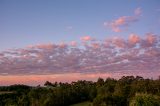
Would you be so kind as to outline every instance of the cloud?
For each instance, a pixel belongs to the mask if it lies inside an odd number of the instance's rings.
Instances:
[[[129,25],[137,21],[138,21],[138,19],[142,12],[141,8],[137,8],[136,10],[135,8],[134,15],[132,16],[122,16],[120,17],[115,20],[113,20],[109,22],[104,22],[104,26],[108,28],[111,28],[113,30],[111,31],[117,32],[121,32],[128,29]]]
[[[100,47],[100,44],[95,42],[96,43],[92,43],[91,46],[96,49]]]
[[[138,43],[140,41],[140,37],[137,35],[133,33],[131,34],[130,34],[129,38],[129,42],[133,44]]]
[[[152,33],[147,33],[146,36],[147,34],[147,38],[146,38],[149,43],[151,44],[155,43],[156,39],[156,35],[155,35]]]
[[[47,50],[52,49],[54,49],[55,45],[50,43],[51,44],[43,44],[31,45],[30,45],[26,47],[31,48],[44,49],[49,49]]]
[[[113,45],[114,44],[118,47],[122,48],[126,47],[126,43],[124,39],[118,37],[114,37],[112,40]]]
[[[0,53],[0,57],[3,57],[5,55],[2,53]]]
[[[62,42],[58,45],[58,47],[63,48],[67,48],[68,45],[66,43]]]
[[[84,41],[91,41],[84,46],[83,42],[76,44],[78,43],[74,41],[68,44],[67,43],[53,44],[45,44],[33,45],[29,47],[22,48],[16,49],[11,49],[4,51],[0,52],[0,76],[17,75],[41,75],[60,74],[81,73],[79,74],[93,73],[91,74],[102,73],[100,74],[106,73],[123,75],[132,74],[140,74],[140,72],[147,76],[150,72],[156,73],[160,72],[160,37],[152,33],[147,33],[145,38],[141,38],[136,34],[132,33],[127,40],[119,37],[115,37],[104,41],[100,40],[91,40],[92,38],[88,36],[82,38],[85,38]]]
[[[138,19],[136,17],[132,16],[123,16],[117,19],[107,23],[105,21],[104,25],[109,27],[115,32],[122,32],[124,30],[128,29],[128,26],[132,23],[138,21]]]
[[[89,41],[93,39],[89,36],[84,36],[80,38],[82,41]]]
[[[77,46],[77,42],[75,41],[71,41],[70,44],[72,46]]]
[[[141,40],[141,46],[145,48],[152,47],[156,46],[158,42],[159,38],[158,40],[158,36],[153,33],[146,33],[146,37],[145,38]]]

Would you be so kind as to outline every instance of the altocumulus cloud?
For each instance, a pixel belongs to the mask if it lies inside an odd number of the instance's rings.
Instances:
[[[141,8],[136,8],[134,12],[134,15],[132,16],[122,16],[116,19],[109,22],[104,22],[104,26],[108,28],[111,28],[113,30],[111,31],[117,32],[121,32],[128,29],[128,26],[133,23],[139,20],[139,18],[142,13],[142,12]]]
[[[157,73],[160,73],[160,36],[156,35],[152,33],[146,33],[146,37],[142,38],[135,34],[131,34],[128,39],[118,38],[120,37],[115,37],[110,39],[102,40],[90,40],[93,39],[89,36],[81,38],[82,42],[77,42],[73,41],[69,43],[53,44],[42,44],[29,46],[24,48],[14,49],[7,50],[0,53],[0,75],[38,75],[55,74],[78,73],[83,73],[81,74],[90,73],[117,73],[122,74],[126,73],[133,74],[143,73],[144,75],[150,73],[157,75]],[[83,42],[85,40],[85,45]]]

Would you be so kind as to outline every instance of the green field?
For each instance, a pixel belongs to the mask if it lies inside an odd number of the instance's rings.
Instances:
[[[90,102],[83,102],[81,103],[75,104],[73,105],[69,105],[72,106],[92,106],[92,103]]]

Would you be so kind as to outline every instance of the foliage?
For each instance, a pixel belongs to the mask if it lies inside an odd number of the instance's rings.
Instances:
[[[132,76],[124,76],[118,80],[112,78],[108,78],[105,80],[101,78],[98,79],[97,82],[88,81],[82,80],[75,82],[70,83],[54,82],[53,83],[48,81],[42,86],[32,87],[25,85],[21,85],[1,86],[0,89],[0,106],[69,106],[73,104],[76,104],[80,106],[76,103],[80,103],[82,102],[81,106],[133,106],[160,106],[160,79],[156,80],[150,79],[144,79],[143,77],[137,76],[136,77]],[[87,103],[82,103],[85,101],[90,101]]]
[[[90,102],[81,102],[83,103],[79,103],[72,105],[69,106],[92,106],[92,103]]]
[[[131,100],[130,105],[131,106],[160,106],[160,98],[158,96],[149,94],[138,94],[140,93],[136,94],[134,98]]]

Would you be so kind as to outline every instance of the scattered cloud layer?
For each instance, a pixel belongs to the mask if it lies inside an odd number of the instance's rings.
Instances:
[[[54,74],[77,73],[116,73],[123,74],[127,73],[132,74],[141,73],[145,74],[152,73],[160,73],[160,37],[152,33],[147,33],[145,38],[140,38],[137,34],[131,33],[128,39],[124,39],[119,37],[115,37],[110,39],[103,40],[90,40],[94,38],[88,36],[82,37],[80,40],[85,41],[85,45],[83,42],[79,43],[73,41],[69,43],[51,44],[41,44],[29,46],[24,48],[16,49],[12,49],[0,52],[0,75],[4,76],[5,75],[39,75]]]
[[[109,22],[104,22],[104,26],[108,28],[111,28],[113,30],[111,31],[117,32],[121,32],[128,29],[128,26],[133,23],[137,21],[138,21],[139,17],[142,13],[142,12],[141,8],[136,8],[134,12],[134,15],[132,16],[122,16],[115,20],[113,20]]]

